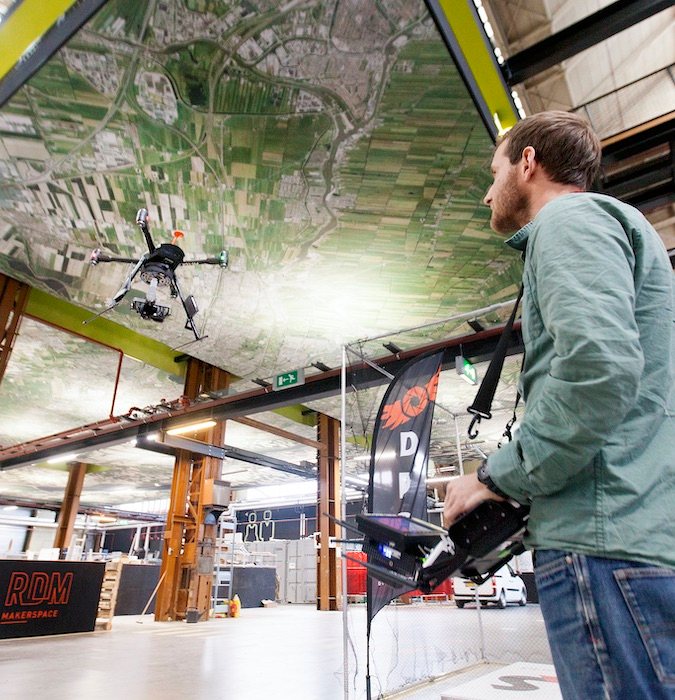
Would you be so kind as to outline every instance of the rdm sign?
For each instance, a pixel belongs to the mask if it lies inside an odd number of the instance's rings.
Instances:
[[[89,631],[94,629],[105,565],[101,563],[90,563],[51,561],[25,561],[3,560],[0,564],[0,638],[21,637]]]

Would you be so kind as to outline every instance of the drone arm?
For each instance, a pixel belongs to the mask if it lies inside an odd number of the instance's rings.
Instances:
[[[200,264],[217,265],[223,268],[227,268],[229,260],[227,251],[223,251],[216,257],[212,257],[194,260],[184,260],[182,264]]]
[[[134,263],[138,261],[134,258],[122,257],[109,255],[100,251],[100,249],[96,249],[91,253],[90,262],[93,265],[100,263],[116,262],[129,263]]]

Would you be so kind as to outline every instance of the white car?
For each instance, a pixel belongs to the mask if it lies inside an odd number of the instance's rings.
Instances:
[[[481,605],[485,606],[490,603],[494,603],[500,608],[505,608],[508,603],[513,603],[523,606],[527,603],[527,594],[525,585],[522,579],[506,564],[497,571],[484,583],[479,585],[468,579],[457,577],[453,578],[453,587],[455,603],[458,608],[463,608],[466,603],[476,602],[476,590]]]

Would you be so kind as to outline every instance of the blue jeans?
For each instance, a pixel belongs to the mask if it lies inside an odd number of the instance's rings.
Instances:
[[[675,700],[675,570],[629,561],[622,561],[553,550],[537,550],[535,575],[541,608],[562,693],[564,700]]]

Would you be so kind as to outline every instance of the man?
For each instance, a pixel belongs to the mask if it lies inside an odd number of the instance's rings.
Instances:
[[[478,472],[452,481],[446,493],[444,516],[447,524],[484,499],[507,497],[532,505],[526,543],[535,550],[535,572],[541,607],[563,696],[567,700],[654,700],[675,697],[675,431],[673,275],[667,253],[656,232],[637,210],[612,198],[587,192],[600,163],[600,141],[580,117],[563,112],[545,112],[526,118],[509,131],[494,153],[492,171],[494,180],[484,200],[492,209],[491,226],[497,233],[514,233],[507,244],[525,253],[522,326],[526,354],[520,385],[527,406],[514,440],[490,456]]]

